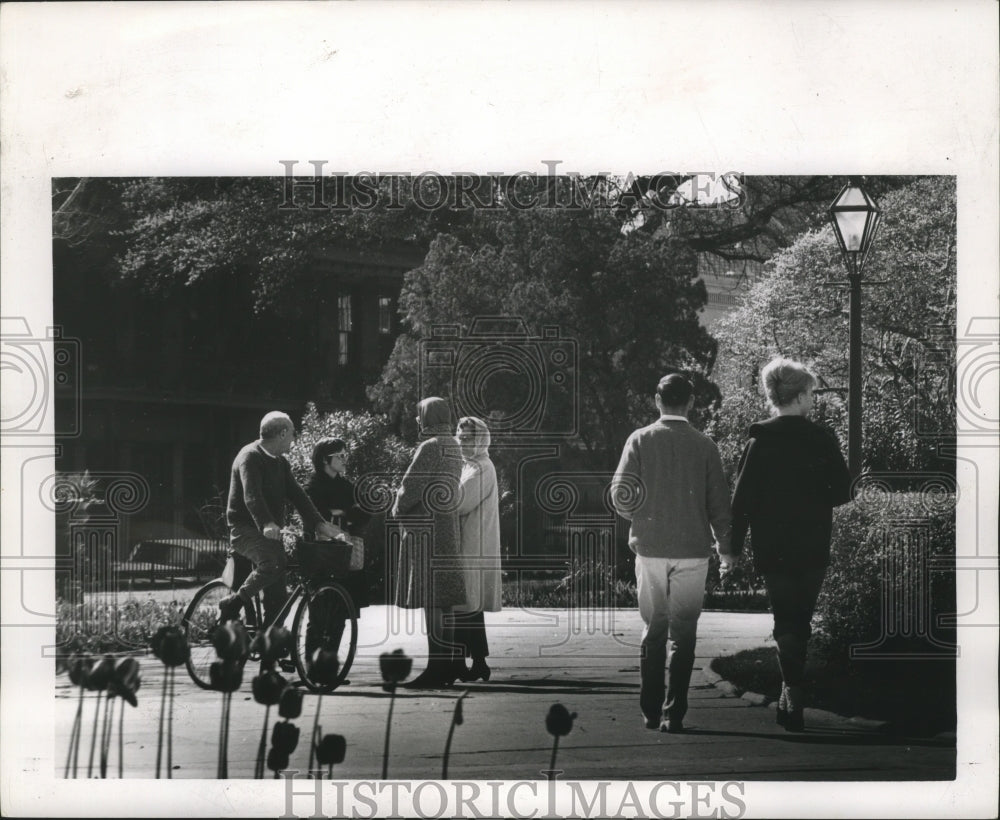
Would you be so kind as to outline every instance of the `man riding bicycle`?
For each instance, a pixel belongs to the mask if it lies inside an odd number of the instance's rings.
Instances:
[[[290,451],[294,437],[294,425],[288,414],[275,411],[265,414],[260,425],[260,438],[242,448],[233,462],[227,509],[227,518],[233,551],[251,560],[255,566],[238,591],[219,601],[221,621],[237,619],[243,606],[252,606],[254,595],[263,591],[264,626],[270,625],[289,595],[285,579],[287,560],[282,539],[286,501],[290,502],[300,514],[307,531],[314,531],[317,537],[333,539],[344,534],[340,528],[324,520],[312,502],[293,477],[290,466],[284,455]]]

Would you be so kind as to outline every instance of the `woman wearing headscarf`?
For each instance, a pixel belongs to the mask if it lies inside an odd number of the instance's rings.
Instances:
[[[500,533],[498,489],[496,471],[488,452],[491,439],[488,427],[480,418],[464,416],[459,422],[456,434],[464,461],[460,482],[459,516],[461,549],[464,566],[466,605],[455,608],[455,642],[465,655],[460,660],[459,676],[465,681],[489,680],[491,671],[485,660],[489,654],[485,626],[484,611],[496,612],[501,610]],[[466,672],[464,657],[472,657],[472,668]]]
[[[774,620],[774,634],[783,684],[777,708],[777,722],[790,732],[803,731],[803,679],[812,617],[829,560],[832,529],[832,509],[850,500],[850,476],[834,434],[807,418],[813,404],[814,375],[800,363],[778,357],[763,367],[761,383],[775,417],[752,425],[749,431],[751,438],[742,455],[734,493],[732,543],[734,553],[739,551],[749,527],[755,566],[764,580]]]
[[[428,637],[428,665],[424,672],[405,686],[413,688],[434,688],[453,684],[458,676],[453,637],[452,608],[465,603],[465,579],[459,564],[459,526],[457,510],[462,461],[458,446],[452,434],[451,414],[447,402],[435,396],[419,401],[417,419],[422,439],[398,488],[392,514],[403,522],[395,605],[405,608],[424,608]]]

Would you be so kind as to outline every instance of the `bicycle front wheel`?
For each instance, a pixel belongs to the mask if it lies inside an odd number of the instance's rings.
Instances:
[[[184,614],[181,625],[187,639],[190,652],[186,667],[191,679],[202,689],[211,689],[210,674],[211,664],[218,659],[215,649],[211,641],[211,634],[219,623],[219,602],[231,593],[230,587],[221,578],[206,584],[198,590]],[[245,624],[249,627],[255,624],[255,618],[249,607],[245,606],[242,615]]]
[[[356,652],[358,636],[356,610],[352,596],[343,586],[335,582],[330,582],[311,592],[305,593],[293,619],[293,658],[301,679],[312,692],[331,692],[345,681],[352,665]],[[332,680],[320,680],[313,676],[311,666],[311,656],[320,647],[337,653],[340,665],[336,678]]]

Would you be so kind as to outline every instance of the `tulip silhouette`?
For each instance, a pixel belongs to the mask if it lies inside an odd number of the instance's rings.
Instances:
[[[109,706],[106,715],[108,725],[102,759],[102,777],[106,770],[106,762],[109,756],[113,719],[112,705],[109,699],[116,696],[121,698],[121,705],[119,717],[119,741],[118,745],[119,759],[119,778],[123,778],[123,754],[124,748],[123,735],[124,709],[126,701],[133,707],[137,707],[137,700],[136,693],[141,684],[140,664],[138,660],[132,657],[125,657],[115,667],[108,685]]]
[[[252,689],[254,700],[266,706],[264,721],[255,767],[255,778],[263,778],[270,707],[279,703],[283,693],[289,687],[286,679],[273,670],[266,670],[252,679]]]
[[[576,712],[570,713],[562,704],[556,703],[550,709],[545,720],[547,731],[555,737],[549,770],[554,773],[559,740],[559,737],[568,735],[572,729],[573,721],[577,716]]]
[[[279,715],[287,720],[297,718],[302,714],[303,696],[303,692],[293,687],[287,687],[282,694],[279,703]]]
[[[78,705],[70,737],[69,750],[64,777],[69,777],[70,767],[72,766],[73,778],[77,776],[78,757],[80,740],[82,735],[82,717],[84,694],[93,665],[93,658],[88,654],[73,653],[68,660],[66,669],[70,680],[79,690]]]
[[[282,626],[272,625],[256,636],[250,648],[252,652],[259,654],[262,664],[266,667],[271,667],[281,658],[288,654],[291,648],[292,638],[290,631]]]
[[[164,673],[158,730],[158,739],[156,769],[156,778],[160,777],[164,731],[164,716],[167,712],[167,759],[166,763],[167,779],[172,778],[172,726],[176,668],[186,663],[190,655],[190,648],[183,630],[176,626],[165,625],[159,628],[151,639],[151,647],[155,656],[164,663]],[[169,693],[169,709],[166,708]]]
[[[390,693],[390,704],[388,714],[383,756],[382,780],[387,779],[388,758],[392,715],[397,685],[409,675],[412,668],[412,659],[405,655],[402,649],[397,649],[390,653],[381,653],[380,658],[380,669],[383,680],[383,689]]]
[[[280,751],[276,748],[272,748],[268,754],[267,759],[267,767],[275,773],[276,780],[279,772],[288,768],[289,764],[289,754]]]
[[[94,756],[98,731],[102,697],[107,687],[114,670],[114,660],[112,656],[106,655],[91,670],[86,680],[86,688],[90,691],[97,691],[97,703],[94,720],[94,727],[88,763],[88,778],[92,777]]]
[[[288,721],[286,715],[286,720],[275,724],[272,735],[272,747],[268,756],[268,767],[275,772],[276,779],[280,770],[287,768],[289,757],[297,746],[300,732],[298,727]],[[301,702],[298,709],[301,711]]]
[[[397,649],[390,653],[381,653],[380,658],[380,669],[383,680],[383,690],[388,691],[393,691],[396,685],[406,679],[412,670],[412,659],[405,655],[402,649]]]
[[[346,753],[346,740],[343,736],[335,734],[327,734],[316,746],[316,753],[318,764],[328,766],[328,776],[332,779],[332,769],[333,765],[341,763],[345,759]]]
[[[224,779],[228,777],[228,748],[229,728],[232,693],[239,689],[242,682],[243,658],[219,660],[214,662],[209,667],[210,686],[214,689],[223,693],[223,698],[220,725],[219,748],[217,771],[217,778]]]
[[[245,661],[250,651],[249,637],[243,624],[238,621],[228,621],[216,627],[212,633],[211,640],[219,658],[223,660]]]
[[[448,765],[452,740],[454,732],[455,726],[462,725],[464,719],[462,702],[469,693],[467,688],[461,696],[457,699],[451,722],[444,752],[442,779],[447,779],[448,775]]]
[[[337,682],[340,666],[338,657],[335,651],[320,647],[314,652],[310,662],[310,678],[320,686],[334,686]],[[313,768],[313,761],[318,737],[320,732],[319,723],[323,694],[322,689],[318,694],[317,704],[310,744],[309,762],[307,771],[311,772]]]

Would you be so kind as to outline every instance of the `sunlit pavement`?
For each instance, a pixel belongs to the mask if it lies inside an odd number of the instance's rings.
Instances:
[[[684,734],[666,734],[643,728],[638,705],[640,619],[636,610],[584,611],[573,616],[559,609],[509,610],[487,615],[492,680],[435,691],[398,691],[393,712],[388,775],[394,779],[441,779],[444,747],[457,697],[467,688],[462,724],[454,729],[448,777],[471,780],[512,779],[539,780],[549,765],[553,742],[543,722],[551,704],[561,703],[577,715],[571,734],[560,739],[556,768],[572,779],[941,780],[954,778],[955,745],[946,739],[895,739],[829,714],[806,710],[807,732],[793,735],[774,725],[774,710],[735,696],[707,670],[711,658],[771,643],[769,614],[705,612],[700,620],[696,661]],[[378,654],[400,648],[415,659],[413,675],[422,670],[426,645],[421,613],[382,606],[365,608],[359,623],[359,647],[348,685],[321,699],[322,731],[346,736],[347,758],[332,772],[337,779],[379,778],[390,696],[381,689]],[[173,778],[215,778],[222,695],[198,688],[178,669],[174,721]],[[125,707],[124,772],[126,778],[154,778],[163,666],[151,655],[143,659],[138,708]],[[252,778],[265,711],[250,695],[250,679],[257,669],[249,665],[240,691],[233,695],[228,756],[230,778]],[[56,761],[64,761],[78,695],[65,674],[56,678]],[[307,770],[308,739],[320,697],[308,694],[300,718],[301,740],[291,759],[290,769]],[[89,694],[84,705],[80,777],[86,777],[95,701]],[[112,744],[109,776],[117,777],[117,725]],[[270,726],[279,718],[272,707]]]

